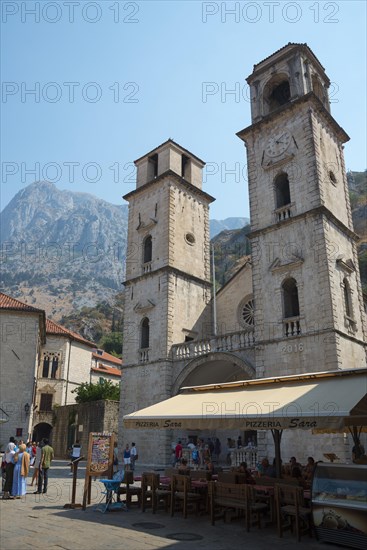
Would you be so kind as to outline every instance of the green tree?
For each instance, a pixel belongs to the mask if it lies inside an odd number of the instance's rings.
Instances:
[[[119,401],[120,397],[120,386],[113,383],[109,380],[103,380],[99,383],[83,383],[71,392],[77,394],[75,399],[77,403],[82,403],[101,400],[110,400]]]
[[[102,349],[107,352],[119,358],[123,357],[122,356],[122,332],[110,332],[102,337],[98,345]]]

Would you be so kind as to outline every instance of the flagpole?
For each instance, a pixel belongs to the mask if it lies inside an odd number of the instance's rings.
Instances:
[[[215,337],[217,334],[217,321],[216,302],[216,298],[215,277],[215,271],[214,250],[214,245],[211,245],[212,257],[212,275],[213,295],[213,333]]]

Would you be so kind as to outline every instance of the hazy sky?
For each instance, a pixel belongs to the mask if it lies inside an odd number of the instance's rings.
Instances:
[[[305,1],[208,2],[194,1],[59,1],[19,2],[2,0],[2,150],[1,209],[22,188],[38,179],[53,181],[59,188],[92,193],[115,204],[123,204],[121,196],[134,188],[133,161],[170,137],[207,162],[204,190],[217,198],[211,208],[211,218],[249,215],[244,145],[234,134],[250,124],[250,110],[245,79],[252,71],[253,65],[289,42],[307,43],[323,65],[331,81],[332,115],[352,138],[345,148],[347,169],[362,170],[366,169],[366,40],[365,35],[366,1],[329,2]]]

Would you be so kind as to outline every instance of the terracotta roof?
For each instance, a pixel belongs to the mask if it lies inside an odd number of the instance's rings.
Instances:
[[[57,335],[64,336],[73,340],[78,341],[84,344],[94,348],[96,347],[96,344],[87,340],[78,334],[67,329],[51,320],[47,319],[46,322],[46,334],[52,334]]]
[[[122,375],[121,370],[115,368],[102,365],[103,366],[97,367],[92,367],[91,369],[92,371],[100,374],[104,374],[117,376],[121,377]]]
[[[97,350],[99,351],[93,353],[92,356],[94,358],[102,361],[106,361],[114,363],[117,365],[121,366],[122,364],[122,359],[119,358],[112,355],[108,353],[103,350]]]
[[[46,315],[44,310],[35,308],[27,304],[0,292],[0,310],[17,311],[28,313],[35,313],[39,315],[39,322],[40,338],[43,345],[46,341]]]
[[[44,314],[44,310],[38,309],[36,308],[0,292],[0,309],[16,310],[32,312]]]

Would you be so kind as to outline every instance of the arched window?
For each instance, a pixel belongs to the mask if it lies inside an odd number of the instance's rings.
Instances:
[[[345,313],[347,317],[352,318],[353,316],[352,306],[351,297],[351,291],[350,286],[348,281],[345,277],[343,280],[344,299],[345,309]]]
[[[49,368],[50,358],[47,356],[45,356],[43,360],[43,364],[42,377],[44,378],[48,378],[49,372]]]
[[[144,263],[151,262],[152,260],[152,238],[149,234],[145,239],[143,245],[143,261]]]
[[[297,284],[294,278],[289,278],[284,281],[282,285],[283,295],[283,312],[284,318],[299,317],[299,305]]]
[[[51,378],[55,379],[57,374],[58,367],[59,361],[58,357],[54,356],[56,357],[53,357],[51,371]]]
[[[276,198],[276,208],[280,208],[287,205],[291,202],[290,194],[290,190],[288,176],[286,173],[280,173],[275,179],[274,183]]]
[[[149,333],[150,329],[149,324],[149,320],[148,318],[144,318],[141,324],[141,347],[142,349],[147,348],[149,348]]]

